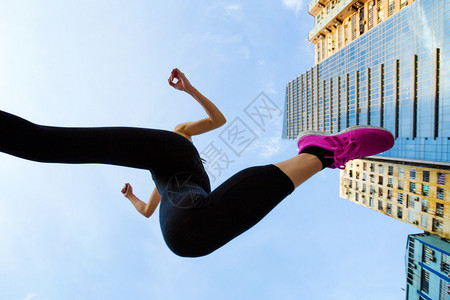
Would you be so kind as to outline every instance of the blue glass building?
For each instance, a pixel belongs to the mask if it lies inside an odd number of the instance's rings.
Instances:
[[[283,133],[283,138],[295,139],[302,130],[320,130],[336,133],[350,126],[367,124],[385,127],[395,135],[395,146],[390,150],[377,156],[388,158],[440,162],[446,163],[450,161],[450,0],[417,0],[406,6],[353,41],[287,84]]]
[[[450,299],[450,241],[434,235],[417,234],[408,236],[406,254],[407,286],[406,295],[406,299],[411,300],[446,300]]]

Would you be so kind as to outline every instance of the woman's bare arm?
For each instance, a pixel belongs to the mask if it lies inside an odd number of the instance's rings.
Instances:
[[[134,205],[138,212],[140,212],[144,217],[148,218],[153,214],[161,200],[161,197],[159,193],[156,188],[153,191],[149,199],[148,203],[146,203],[142,201],[137,197],[133,194],[132,186],[128,183],[126,183],[122,190],[122,194]]]
[[[211,101],[198,91],[195,87],[191,86],[190,87],[187,91],[187,93],[191,95],[203,108],[208,115],[212,123],[213,123],[219,127],[225,124],[226,120],[224,116],[221,112]]]
[[[207,98],[202,94],[194,87],[190,83],[184,74],[178,69],[174,69],[171,74],[169,80],[169,84],[173,87],[179,90],[184,91],[193,97],[203,108],[209,117],[207,118],[192,122],[189,122],[177,125],[174,130],[175,132],[182,133],[185,135],[190,136],[201,134],[215,129],[220,127],[226,123],[226,119],[219,109]],[[176,83],[172,82],[176,79],[178,80]]]
[[[150,196],[148,203],[146,205],[144,212],[145,212],[145,216],[148,218],[152,215],[158,206],[161,200],[161,197],[156,187],[155,187],[151,195]]]

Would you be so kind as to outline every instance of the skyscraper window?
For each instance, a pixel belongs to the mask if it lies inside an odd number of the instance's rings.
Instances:
[[[423,181],[425,182],[429,182],[429,178],[430,172],[426,170],[424,170],[423,173]]]
[[[399,204],[403,204],[403,193],[398,193],[398,199],[397,199]]]
[[[397,217],[401,219],[402,219],[402,214],[403,216],[402,211],[402,207],[397,207]]]
[[[436,215],[442,217],[444,217],[444,205],[441,203],[436,203]]]
[[[383,13],[384,14],[382,3],[382,0],[377,0],[377,10],[378,14],[377,12],[378,23],[381,23],[384,19]]]
[[[425,228],[429,227],[428,226],[428,216],[423,214],[421,216],[421,226]]]
[[[360,30],[360,35],[364,34],[365,30],[365,26],[364,13],[364,7],[362,7],[359,12],[359,20],[360,28],[359,32]]]
[[[388,175],[392,176],[394,173],[393,174],[394,170],[394,167],[392,166],[388,166]]]
[[[389,17],[393,15],[395,11],[395,0],[388,0],[388,6],[389,4],[388,11]]]
[[[429,203],[427,199],[422,199],[422,204],[421,211],[424,212],[428,212],[428,207]]]
[[[351,18],[352,18],[352,29],[351,31],[352,41],[356,39],[357,28],[356,27],[356,14],[353,14]]]
[[[440,185],[445,185],[445,173],[437,173],[437,183]]]
[[[422,189],[422,195],[428,197],[429,195],[429,185],[427,185],[423,184]]]

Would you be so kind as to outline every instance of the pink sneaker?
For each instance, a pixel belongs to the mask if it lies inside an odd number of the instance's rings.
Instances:
[[[303,149],[310,147],[319,147],[333,152],[334,156],[328,158],[334,158],[334,163],[328,168],[336,169],[334,168],[344,169],[347,162],[354,159],[374,155],[386,151],[393,147],[394,143],[394,137],[389,131],[381,127],[366,125],[355,126],[350,127],[334,135],[319,131],[305,131],[299,134],[297,141],[300,154]]]

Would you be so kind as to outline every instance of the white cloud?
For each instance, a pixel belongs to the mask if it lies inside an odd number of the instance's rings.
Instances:
[[[270,159],[277,155],[285,150],[287,146],[291,145],[282,140],[280,134],[282,126],[282,116],[276,117],[272,120],[268,121],[271,125],[267,124],[268,131],[264,132],[258,130],[256,131],[259,138],[255,142],[250,145],[249,150],[252,152],[256,152],[259,157],[265,160]]]
[[[303,0],[283,0],[283,4],[287,7],[292,10],[297,14],[298,13],[302,10],[303,4]]]
[[[281,137],[272,137],[265,139],[261,140],[260,147],[261,148],[260,157],[265,158],[263,159],[268,159],[279,153],[283,150],[281,143]]]
[[[241,5],[237,4],[223,4],[223,8],[225,9],[225,14],[227,15],[231,15],[236,12],[240,10],[241,10]]]
[[[36,294],[30,294],[32,293],[28,294],[26,298],[23,299],[25,300],[30,300],[36,297]]]
[[[205,20],[210,20],[214,25],[206,29],[202,28],[201,32],[193,32],[188,36],[187,41],[188,45],[192,44],[196,52],[203,44],[209,55],[203,56],[205,60],[219,62],[226,62],[238,59],[248,60],[251,56],[251,51],[245,29],[244,7],[240,4],[230,3],[223,1],[218,1],[213,3],[204,10]],[[199,42],[204,43],[199,46]]]
[[[222,11],[222,13],[226,16],[233,16],[241,10],[241,5],[239,4],[235,4],[220,2],[214,4],[209,8],[212,9],[216,9]]]

